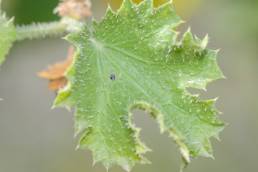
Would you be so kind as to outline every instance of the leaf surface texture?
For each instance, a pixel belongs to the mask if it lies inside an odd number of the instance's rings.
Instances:
[[[78,49],[72,65],[67,73],[68,85],[60,92],[55,101],[55,106],[63,106],[75,108],[75,133],[80,135],[79,147],[92,150],[95,162],[101,161],[107,169],[114,164],[121,166],[128,171],[137,163],[144,163],[148,162],[144,156],[145,152],[149,150],[139,139],[139,129],[134,126],[131,113],[133,109],[142,109],[148,112],[159,123],[161,132],[167,132],[176,142],[185,161],[189,163],[190,157],[205,156],[212,157],[212,150],[210,142],[210,137],[217,137],[224,125],[217,117],[217,111],[214,106],[215,100],[201,100],[196,96],[189,93],[186,88],[205,89],[208,82],[224,77],[216,62],[217,52],[206,48],[207,38],[201,40],[192,35],[190,31],[186,32],[181,40],[178,40],[175,29],[181,22],[175,11],[171,2],[166,3],[158,8],[154,8],[151,1],[144,1],[139,4],[135,4],[128,0],[124,0],[120,9],[116,12],[108,9],[104,18],[99,22],[93,22],[92,27],[84,27],[81,32],[71,34],[66,38]]]

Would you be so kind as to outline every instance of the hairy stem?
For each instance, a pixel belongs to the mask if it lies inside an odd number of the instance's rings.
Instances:
[[[27,39],[38,39],[48,37],[58,37],[63,35],[67,30],[67,25],[61,22],[53,22],[49,23],[37,23],[29,25],[19,26],[16,27],[17,31],[17,41],[21,41]]]

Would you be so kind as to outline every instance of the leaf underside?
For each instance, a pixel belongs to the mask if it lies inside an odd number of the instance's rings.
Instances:
[[[167,132],[176,142],[185,161],[189,162],[191,157],[203,156],[212,157],[212,150],[210,142],[210,137],[218,137],[218,133],[222,130],[224,125],[217,117],[218,111],[214,108],[215,99],[202,101],[195,95],[191,95],[186,88],[205,89],[207,83],[224,77],[216,62],[217,52],[206,48],[207,38],[201,40],[193,36],[189,30],[179,42],[175,29],[181,22],[175,11],[171,1],[155,9],[150,1],[146,0],[138,5],[128,0],[124,0],[120,9],[114,13],[109,7],[104,18],[99,22],[94,21],[91,27],[85,27],[78,33],[71,34],[66,38],[78,49],[72,65],[67,72],[68,83],[67,87],[60,91],[55,101],[55,106],[62,106],[75,108],[75,126],[76,134],[81,136],[78,147],[90,149],[93,153],[94,162],[102,162],[107,169],[115,164],[122,166],[125,170],[129,170],[137,163],[145,163],[149,161],[144,157],[144,153],[149,150],[139,139],[139,129],[134,126],[131,113],[133,109],[141,109],[146,111],[159,122],[161,132]]]
[[[10,20],[7,19],[4,14],[1,13],[1,8],[0,11],[0,65],[4,62],[5,58],[5,57],[9,51],[13,43],[16,39],[16,30],[12,19]]]

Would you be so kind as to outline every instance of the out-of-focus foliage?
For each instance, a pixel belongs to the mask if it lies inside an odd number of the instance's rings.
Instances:
[[[4,60],[6,55],[9,51],[9,50],[16,38],[16,30],[13,23],[13,19],[7,19],[4,13],[2,13],[1,8],[1,0],[0,1],[0,65],[2,64]]]
[[[224,0],[220,0],[224,8],[221,8],[220,14],[222,18],[223,17],[227,19],[228,20],[221,20],[221,27],[222,31],[226,31],[233,34],[238,34],[236,35],[231,35],[236,37],[234,38],[239,38],[239,36],[241,36],[243,40],[244,39],[248,38],[251,42],[252,41],[258,42],[258,0],[244,0],[246,1],[240,0],[227,0],[225,3]],[[229,22],[231,27],[222,27],[226,25],[226,24],[222,23],[226,21],[228,25],[228,21]],[[235,30],[231,33],[230,30]]]
[[[189,17],[195,8],[199,5],[202,0],[174,0],[173,2],[177,10],[177,13],[184,18],[187,17]],[[107,2],[111,4],[111,6],[115,9],[119,8],[122,2],[122,0],[106,0]],[[154,0],[154,5],[157,6],[158,6],[168,1],[169,0]],[[142,1],[143,0],[132,0],[137,3],[138,3]]]
[[[60,0],[2,0],[3,2],[3,6],[9,17],[10,16],[15,16],[15,23],[21,24],[25,24],[35,22],[44,21],[48,21],[57,19],[57,16],[53,14],[53,10],[57,5],[59,1]]]
[[[16,16],[15,21],[16,23],[21,24],[42,21],[48,21],[57,19],[57,16],[53,14],[53,10],[57,5],[59,1],[60,0],[37,0],[35,4],[35,0],[3,0],[3,4],[9,16]],[[189,17],[196,8],[196,7],[201,4],[199,3],[204,0],[174,0],[174,3],[178,13],[181,17],[185,18]],[[97,6],[101,4],[105,4],[109,3],[115,9],[119,8],[121,4],[122,0],[92,0],[93,6]],[[154,0],[155,5],[157,6],[163,3],[169,1],[167,0]],[[135,2],[139,2],[142,0],[132,0]]]
[[[235,19],[238,20],[245,21],[245,24],[243,25],[240,24],[235,26],[237,28],[238,26],[241,30],[240,31],[243,36],[246,36],[246,34],[252,37],[254,36],[257,42],[258,36],[258,1],[256,0],[252,0],[242,1],[238,0],[236,3],[236,8],[238,9],[234,11],[234,15],[231,16],[234,16],[235,14]],[[235,3],[233,2],[231,1],[231,3]],[[234,20],[232,17],[232,21]]]

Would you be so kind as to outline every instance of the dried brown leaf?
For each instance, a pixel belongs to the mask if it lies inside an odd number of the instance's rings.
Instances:
[[[47,79],[49,80],[49,84],[48,86],[50,90],[56,91],[65,86],[67,82],[67,80],[65,77],[65,73],[67,69],[71,64],[73,60],[74,51],[73,47],[70,47],[68,52],[68,56],[66,60],[62,62],[57,63],[53,65],[50,65],[47,70],[42,71],[38,73],[38,76],[42,78]]]

